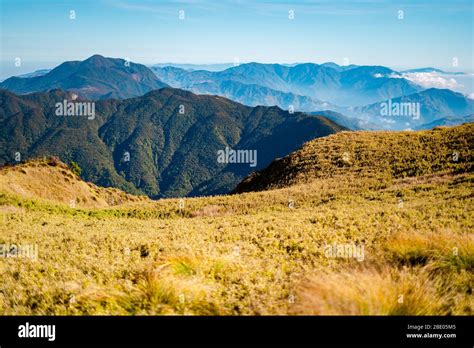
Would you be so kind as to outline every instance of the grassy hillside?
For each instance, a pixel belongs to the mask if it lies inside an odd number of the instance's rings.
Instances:
[[[470,123],[453,128],[441,127],[428,131],[410,132],[342,132],[331,136],[313,140],[307,143],[299,150],[281,159],[276,160],[263,170],[252,174],[241,182],[233,192],[256,191],[282,187],[309,182],[316,179],[341,177],[341,180],[356,178],[376,178],[383,182],[401,178],[437,173],[445,171],[459,173],[473,171],[474,142],[474,124]]]
[[[62,203],[29,197],[0,188],[0,243],[33,244],[38,246],[38,260],[25,257],[7,257],[0,261],[0,314],[198,314],[292,314],[473,315],[474,257],[473,219],[472,124],[455,128],[416,133],[344,133],[311,142],[300,151],[290,156],[281,178],[275,174],[276,184],[265,182],[266,187],[282,187],[277,189],[226,196],[148,201],[103,208],[71,207]],[[328,246],[357,246],[357,258],[328,253]],[[340,149],[355,154],[351,167],[339,163],[333,149]],[[454,143],[460,154],[457,162],[449,163],[443,151],[451,150]],[[394,164],[388,154],[411,153],[417,148],[418,156],[407,155]],[[311,170],[316,163],[325,170],[323,175]],[[48,176],[43,176],[43,185],[49,186]],[[0,173],[4,183],[7,170]],[[363,157],[363,148],[372,150]]]
[[[128,194],[114,188],[103,188],[84,181],[65,164],[59,161],[57,158],[52,157],[48,159],[39,159],[33,160],[13,166],[0,167],[0,185],[3,193],[14,195],[18,195],[28,199],[34,199],[38,198],[55,202],[65,203],[73,207],[88,208],[108,207],[124,203],[139,202],[143,202],[149,199],[144,196],[136,196]]]

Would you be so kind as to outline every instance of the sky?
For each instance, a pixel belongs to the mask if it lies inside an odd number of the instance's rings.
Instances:
[[[321,63],[331,61],[339,64],[384,65],[398,70],[402,69],[431,66],[450,71],[473,72],[474,0],[412,0],[404,1],[372,0],[360,1],[322,0],[302,1],[240,0],[203,1],[149,0],[63,0],[0,0],[1,69],[0,79],[42,68],[50,68],[69,60],[82,60],[94,54],[100,54],[108,57],[127,58],[137,63],[150,64],[167,62],[180,63],[220,63],[237,62],[287,63],[308,62]]]

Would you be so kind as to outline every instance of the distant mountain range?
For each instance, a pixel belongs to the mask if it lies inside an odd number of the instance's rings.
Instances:
[[[349,117],[333,111],[329,110],[324,110],[320,111],[309,113],[315,115],[323,116],[340,125],[349,129],[354,130],[376,130],[381,128],[378,125],[367,120],[354,117]]]
[[[299,64],[267,64],[253,63],[243,64],[225,69],[228,64],[208,67],[221,71],[195,70],[189,66],[189,70],[181,69],[179,64],[163,67],[156,65],[150,68],[120,59],[107,58],[95,55],[83,61],[66,62],[51,70],[42,70],[18,77],[11,77],[0,84],[0,88],[4,88],[18,94],[22,94],[60,89],[70,91],[85,99],[98,100],[113,98],[124,99],[143,95],[153,90],[169,86],[190,91],[197,94],[218,95],[249,106],[277,106],[290,112],[299,111],[311,113],[324,113],[335,122],[351,129],[389,129],[393,130],[410,128],[417,129],[443,118],[450,117],[453,123],[457,118],[472,114],[472,99],[450,90],[426,89],[404,78],[405,75],[433,73],[448,74],[441,70],[429,67],[398,72],[382,66],[341,66],[331,62],[320,64],[307,63]],[[381,111],[381,104],[393,103],[418,103],[420,107],[420,118],[412,115],[384,115]]]
[[[0,87],[18,94],[47,91],[54,89],[61,89],[71,91],[84,98],[96,100],[100,99],[117,98],[121,99],[142,95],[152,90],[168,86],[159,80],[152,71],[145,66],[120,59],[106,58],[99,55],[95,55],[83,61],[70,61],[62,64],[43,75],[37,74],[27,78],[17,77],[12,77],[0,83]]]
[[[230,80],[224,80],[215,82],[204,78],[211,72],[207,71],[197,71],[195,73],[203,76],[202,81],[191,86],[183,86],[179,78],[188,72],[181,69],[173,67],[166,67],[157,69],[156,66],[153,70],[160,79],[175,87],[191,91],[198,94],[220,95],[235,101],[251,106],[255,106],[259,105],[266,106],[278,106],[283,109],[293,109],[299,111],[313,111],[331,107],[336,108],[338,107],[325,102],[320,101],[314,98],[277,90],[257,84],[251,84]]]
[[[57,90],[20,96],[5,90],[0,90],[0,165],[14,162],[18,152],[23,160],[40,156],[56,155],[66,162],[76,161],[82,169],[82,178],[100,185],[117,187],[131,193],[144,193],[152,197],[195,195],[207,195],[229,192],[240,180],[251,172],[263,168],[276,158],[284,156],[297,149],[305,142],[317,137],[324,136],[346,129],[321,116],[314,116],[296,112],[292,114],[277,107],[248,107],[219,96],[196,95],[187,91],[169,88],[162,88],[138,97],[122,100],[110,99],[95,102],[95,115],[92,119],[84,116],[57,116],[57,103],[72,102],[72,92]],[[256,162],[235,163],[231,160],[219,161],[218,153],[232,150],[256,151]],[[88,101],[79,98],[73,102],[84,103]]]
[[[401,73],[435,73],[451,75],[464,75],[467,73],[461,72],[450,72],[444,71],[440,69],[429,67],[425,67],[427,68],[420,68],[412,69],[401,71]]]
[[[198,70],[217,71],[221,71],[229,68],[234,66],[234,64],[232,63],[226,63],[204,64],[193,64],[173,63],[160,63],[152,65],[152,69],[154,67],[160,67],[158,68],[167,67],[173,67],[182,69],[190,71]]]
[[[422,126],[415,127],[415,130],[430,129],[440,126],[445,126],[449,127],[458,125],[466,123],[470,123],[474,122],[474,114],[470,114],[472,115],[467,115],[463,117],[445,117],[426,124],[420,125]]]
[[[351,116],[359,117],[367,121],[381,125],[384,129],[426,129],[434,122],[448,116],[456,118],[460,118],[474,113],[474,100],[466,98],[463,94],[446,89],[438,89],[432,88],[420,92],[397,98],[382,101],[366,106],[354,108],[351,112]],[[397,106],[399,108],[399,112],[394,112]]]
[[[50,72],[53,69],[41,69],[33,72],[24,74],[15,77],[24,78],[30,78],[35,77],[42,76]]]
[[[385,67],[375,66],[340,66],[334,63],[314,64],[299,64],[291,67],[275,64],[263,64],[251,63],[230,68],[221,72],[199,71],[187,71],[174,67],[152,68],[159,78],[174,87],[190,90],[196,93],[220,95],[247,105],[277,105],[285,110],[291,106],[296,110],[314,113],[317,110],[331,111],[326,115],[335,122],[352,129],[404,129],[413,127],[417,128],[430,123],[436,119],[451,116],[459,117],[472,113],[472,100],[461,94],[449,90],[425,89],[401,77],[400,73]],[[402,117],[383,116],[379,105],[390,100],[395,103],[420,103],[420,118],[416,120],[413,116]],[[423,72],[442,71],[434,68],[411,69],[410,72]]]
[[[195,64],[175,63],[169,62],[171,63],[160,63],[152,65],[151,68],[157,67],[161,68],[168,67],[172,67],[179,68],[190,71],[199,70],[216,71],[220,71],[225,70],[229,68],[241,65],[240,63],[225,63],[203,64]],[[356,65],[340,66],[331,62],[321,64],[324,66],[331,67],[340,70],[347,70],[357,66]],[[300,63],[292,63],[290,64],[280,64],[288,67],[296,66]]]
[[[191,71],[175,68],[170,69],[157,67],[152,68],[156,75],[165,82],[174,87],[198,91],[204,93],[224,95],[226,92],[222,90],[222,86],[229,81],[250,85],[258,85],[276,91],[312,98],[318,105],[322,101],[340,106],[358,106],[372,103],[381,100],[419,92],[422,88],[403,78],[390,78],[396,72],[388,68],[377,66],[353,66],[345,67],[332,63],[319,64],[308,63],[291,66],[276,64],[269,64],[249,63],[230,68],[223,71],[214,72],[201,70],[197,71]],[[237,101],[242,96],[237,92],[228,97]],[[287,108],[287,105],[278,105],[283,108]],[[299,111],[315,111],[305,109]]]
[[[246,105],[253,106],[261,105],[266,106],[278,106],[283,109],[300,111],[319,110],[325,108],[339,108],[326,102],[323,102],[316,99],[291,93],[283,92],[255,84],[245,84],[237,81],[225,80],[217,84],[205,82],[198,84],[186,89],[198,94],[203,94],[220,95]]]

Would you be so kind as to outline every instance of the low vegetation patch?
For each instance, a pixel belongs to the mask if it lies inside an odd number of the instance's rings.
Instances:
[[[63,180],[56,170],[70,171],[62,166],[46,166],[58,176],[40,176],[45,166],[33,164],[2,169],[0,203],[0,315],[101,315],[105,314],[128,315],[178,314],[183,315],[269,315],[273,314],[386,315],[472,315],[474,311],[473,298],[473,176],[469,157],[459,167],[448,165],[411,176],[393,175],[388,178],[352,173],[315,177],[302,170],[298,176],[306,178],[291,185],[265,191],[211,197],[153,200],[133,197],[115,205],[71,205],[59,198],[65,191],[54,192],[47,180]],[[30,195],[35,186],[33,172],[50,191],[48,196]],[[336,140],[352,136],[338,134],[321,141],[331,149],[337,145]],[[362,168],[367,161],[361,151],[352,163]],[[431,138],[421,131],[412,135],[428,144]],[[373,150],[384,145],[399,149],[390,142],[379,142]],[[301,169],[309,161],[299,152]],[[72,174],[78,185],[90,187]],[[460,144],[464,144],[459,137],[449,135]],[[411,138],[408,134],[403,136],[404,144]],[[99,199],[105,192],[97,187]],[[70,187],[65,180],[60,186]],[[37,255],[28,252],[37,249]]]

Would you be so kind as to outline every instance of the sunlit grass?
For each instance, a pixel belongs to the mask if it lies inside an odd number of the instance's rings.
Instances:
[[[390,178],[361,176],[350,170],[343,176],[323,176],[270,191],[223,196],[152,201],[145,199],[125,201],[118,205],[91,206],[86,204],[71,207],[67,201],[53,200],[50,196],[33,198],[2,189],[0,196],[0,243],[38,245],[38,260],[21,257],[0,258],[0,314],[66,315],[103,314],[132,315],[174,314],[185,315],[349,314],[418,315],[473,315],[473,187],[474,177],[467,162],[461,172],[449,165],[438,172],[409,177]],[[335,244],[364,246],[364,259],[327,257],[324,247]],[[23,181],[13,182],[14,176],[8,176],[9,184],[22,185]]]

